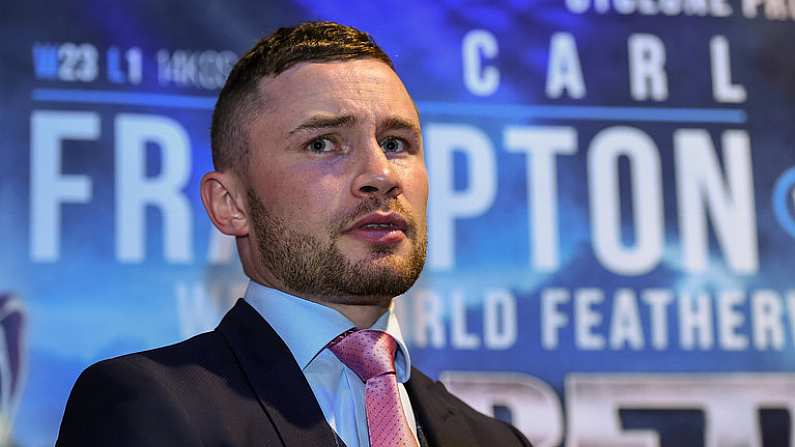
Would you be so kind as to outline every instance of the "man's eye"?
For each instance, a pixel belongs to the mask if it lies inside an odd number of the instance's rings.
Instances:
[[[334,142],[330,139],[326,137],[322,137],[316,139],[312,141],[307,145],[307,149],[312,152],[321,153],[329,152],[333,151],[335,146]]]
[[[400,153],[406,151],[406,142],[400,139],[396,138],[388,138],[381,143],[381,146],[385,152],[390,153]]]

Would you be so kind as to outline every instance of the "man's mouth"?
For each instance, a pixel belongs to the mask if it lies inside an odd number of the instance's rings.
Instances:
[[[359,219],[344,232],[354,237],[374,244],[385,245],[391,245],[399,243],[407,237],[406,233],[409,226],[407,221],[397,213],[393,212],[373,212]]]

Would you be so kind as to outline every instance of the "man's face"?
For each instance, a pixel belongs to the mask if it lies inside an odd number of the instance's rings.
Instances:
[[[255,270],[265,281],[294,293],[337,304],[373,304],[403,293],[414,283],[424,264],[426,240],[427,173],[424,164],[419,121],[413,102],[396,74],[382,62],[372,59],[325,63],[301,63],[275,77],[262,80],[259,89],[264,105],[250,128],[250,164],[248,168],[248,206],[259,258]]]

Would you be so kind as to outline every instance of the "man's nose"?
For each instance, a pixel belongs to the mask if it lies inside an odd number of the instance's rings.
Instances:
[[[352,186],[354,196],[362,198],[366,198],[374,196],[381,196],[378,198],[394,198],[401,194],[402,191],[399,178],[395,170],[394,164],[383,150],[378,143],[373,141],[362,154]]]

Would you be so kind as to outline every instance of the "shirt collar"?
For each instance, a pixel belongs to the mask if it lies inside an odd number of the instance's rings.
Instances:
[[[321,352],[332,339],[356,325],[341,313],[330,307],[288,294],[282,291],[264,286],[254,281],[250,281],[245,294],[245,299],[273,328],[285,343],[302,370]],[[398,347],[395,362],[397,380],[402,383],[409,379],[411,366],[409,353],[402,336],[395,312],[391,307],[369,328],[385,331],[395,339]]]

